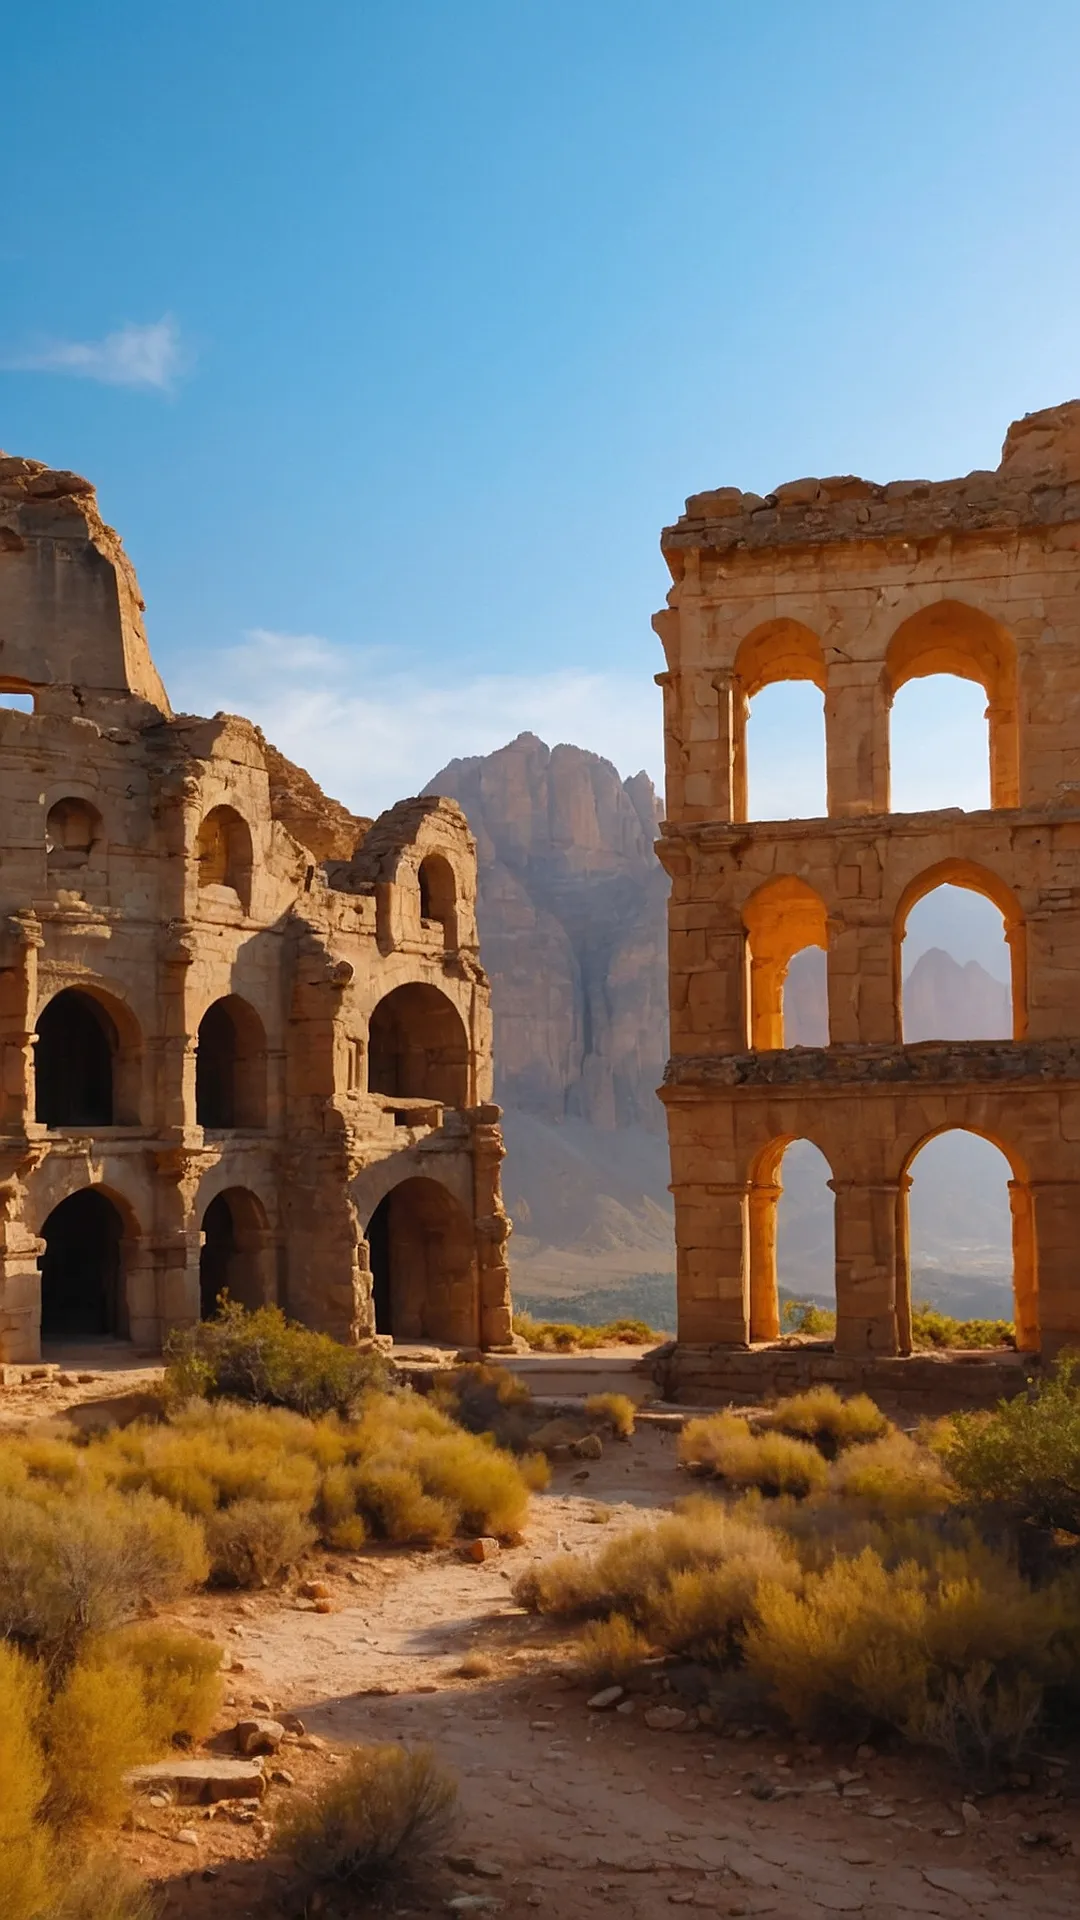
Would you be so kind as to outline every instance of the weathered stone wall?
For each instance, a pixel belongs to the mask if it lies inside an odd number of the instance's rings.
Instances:
[[[498,1108],[493,1108],[489,991],[477,950],[475,846],[459,807],[436,797],[402,803],[371,826],[329,802],[244,719],[173,717],[148,653],[135,577],[115,535],[103,526],[87,483],[29,462],[0,462],[0,690],[34,695],[33,713],[0,707],[0,1232],[0,1359],[36,1358],[44,1294],[77,1326],[81,1294],[101,1297],[102,1328],[154,1349],[167,1329],[199,1318],[211,1280],[251,1303],[275,1300],[312,1325],[352,1340],[378,1329],[476,1346],[508,1341],[510,1326]],[[106,1226],[61,1232],[54,1210],[90,1191]],[[408,1187],[374,1262],[367,1234],[380,1200]],[[373,1030],[393,1035],[376,1073],[370,1062]],[[415,1219],[423,1221],[423,1264],[417,1267]]]
[[[675,583],[655,626],[663,642],[667,807],[660,854],[670,875],[671,1059],[665,1079],[679,1248],[679,1338],[697,1347],[776,1336],[775,1223],[779,1162],[790,1139],[810,1138],[831,1162],[836,1203],[837,1348],[846,1353],[897,1353],[911,1344],[905,1198],[911,1159],[932,1133],[956,1125],[986,1134],[1011,1162],[1018,1340],[1049,1353],[1080,1339],[1080,1287],[1074,1261],[1080,1234],[1080,1004],[1074,987],[1080,963],[1080,402],[1011,427],[999,470],[952,482],[875,484],[852,477],[792,482],[764,500],[731,489],[695,496],[661,543]],[[1013,1042],[902,1046],[900,948],[908,912],[923,895],[945,882],[981,891],[1001,909],[1012,961]],[[906,680],[941,671],[975,680],[987,690],[992,809],[895,815],[889,811],[889,710]],[[749,701],[765,684],[809,678],[825,695],[829,817],[812,821],[747,822],[746,725]],[[827,950],[829,1047],[785,1050],[781,992],[792,956],[808,944]]]

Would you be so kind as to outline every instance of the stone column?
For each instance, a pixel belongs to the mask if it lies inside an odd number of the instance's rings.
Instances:
[[[828,807],[829,817],[850,817],[888,812],[889,805],[889,710],[880,664],[855,662],[845,658],[830,662],[825,700]]]
[[[900,1012],[897,999],[897,972],[891,923],[846,923],[835,917],[829,923],[828,968],[829,1028],[830,1044],[897,1044],[901,1035]]]
[[[484,1103],[471,1112],[474,1191],[474,1218],[479,1299],[478,1324],[479,1345],[484,1349],[509,1347],[513,1338],[508,1247],[511,1225],[501,1197],[501,1164],[505,1152],[500,1128],[501,1109],[493,1103]]]
[[[779,1338],[780,1328],[777,1282],[777,1205],[782,1193],[781,1185],[755,1185],[749,1188],[748,1203],[749,1263],[750,1271],[749,1333],[751,1341],[773,1341]]]
[[[711,817],[724,823],[746,818],[744,727],[739,727],[739,714],[746,704],[730,670],[713,674],[711,681],[717,700],[716,725],[716,755],[713,782]]]
[[[663,701],[663,725],[665,760],[665,793],[664,818],[677,822],[683,817],[685,809],[685,756],[682,738],[678,676],[667,670],[654,676],[655,682],[661,689]]]
[[[0,1362],[31,1363],[40,1360],[41,1280],[37,1257],[45,1251],[45,1242],[30,1231],[16,1218],[0,1217]]]
[[[900,1184],[899,1180],[833,1179],[829,1183],[836,1196],[835,1225],[837,1316],[836,1350],[846,1354],[895,1353],[899,1351],[897,1296],[897,1207]]]
[[[212,1156],[180,1146],[152,1154],[157,1178],[155,1185],[155,1230],[150,1250],[155,1275],[157,1342],[163,1342],[169,1331],[197,1325],[201,1315],[200,1282],[201,1225],[196,1215],[195,1197],[203,1174]],[[154,1341],[147,1327],[144,1344],[152,1346]],[[132,1337],[136,1340],[133,1315]]]
[[[1014,1313],[1017,1349],[1022,1352],[1037,1352],[1040,1344],[1039,1333],[1040,1307],[1035,1232],[1035,1218],[1032,1192],[1028,1184],[1014,1179],[1009,1182],[1009,1196],[1012,1221],[1012,1239],[1014,1290]]]
[[[10,916],[0,929],[0,1127],[4,1132],[23,1134],[34,1121],[34,1048],[37,1002],[37,951],[44,945],[40,925],[35,915],[28,911]]]
[[[1065,1348],[1080,1346],[1080,1288],[1077,1284],[1077,1249],[1080,1244],[1080,1181],[1032,1181],[1029,1186],[1034,1220],[1033,1242],[1037,1264],[1040,1348],[1043,1358],[1052,1360]]]
[[[673,1187],[676,1222],[678,1312],[678,1340],[695,1346],[712,1344],[746,1348],[750,1338],[748,1216],[747,1183],[709,1183]]]

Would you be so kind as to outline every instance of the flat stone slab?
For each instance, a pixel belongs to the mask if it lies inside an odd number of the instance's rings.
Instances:
[[[125,1776],[125,1783],[136,1792],[170,1791],[178,1803],[189,1804],[235,1798],[260,1798],[265,1794],[267,1785],[261,1761],[258,1757],[239,1759],[210,1756],[206,1758],[169,1760],[132,1769]]]

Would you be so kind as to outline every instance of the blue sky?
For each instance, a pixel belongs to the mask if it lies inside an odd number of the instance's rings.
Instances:
[[[805,472],[936,477],[994,464],[1009,419],[1080,392],[1078,9],[1055,0],[1027,9],[993,0],[772,0],[753,8],[685,0],[417,0],[407,9],[350,0],[186,0],[183,8],[54,0],[4,23],[6,205],[0,241],[0,442],[91,475],[139,570],[155,652],[177,705],[247,710],[340,796],[368,810],[418,786],[450,755],[490,749],[526,726],[659,773],[658,648],[648,623],[667,587],[657,536],[692,490],[732,482],[760,490]],[[785,711],[762,731],[762,811],[777,810],[805,736]],[[913,727],[926,772],[944,763],[971,804],[980,774],[947,710],[937,738]]]

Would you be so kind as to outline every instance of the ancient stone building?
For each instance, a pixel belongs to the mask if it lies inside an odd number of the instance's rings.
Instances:
[[[987,1136],[1010,1165],[1018,1344],[1051,1353],[1080,1340],[1080,401],[1022,419],[1009,430],[999,469],[944,483],[875,484],[853,477],[793,481],[765,499],[728,488],[693,496],[661,542],[675,584],[655,624],[663,644],[668,809],[659,852],[670,875],[671,1057],[665,1079],[678,1239],[679,1338],[686,1350],[739,1348],[777,1336],[775,1232],[779,1159],[792,1139],[809,1139],[828,1159],[835,1197],[837,1352],[853,1356],[903,1353],[911,1346],[906,1194],[912,1157],[933,1134],[956,1126]],[[1012,1040],[902,1044],[900,945],[912,906],[943,881],[985,894],[1001,911],[1012,958]],[[890,812],[890,707],[906,681],[939,672],[974,680],[987,693],[991,807],[912,814]],[[773,681],[810,680],[825,696],[827,818],[751,822],[747,816],[746,725],[749,700]],[[782,993],[791,957],[809,945],[827,949],[829,1046],[784,1048]]]
[[[45,1340],[116,1334],[154,1350],[166,1330],[211,1311],[222,1288],[246,1304],[277,1300],[293,1315],[348,1342],[373,1331],[463,1345],[499,1345],[511,1337],[498,1108],[492,1105],[489,988],[476,949],[474,844],[458,805],[442,798],[407,799],[372,824],[354,820],[236,716],[174,716],[149,654],[136,577],[86,481],[27,460],[0,459],[0,1357],[32,1360]]]

